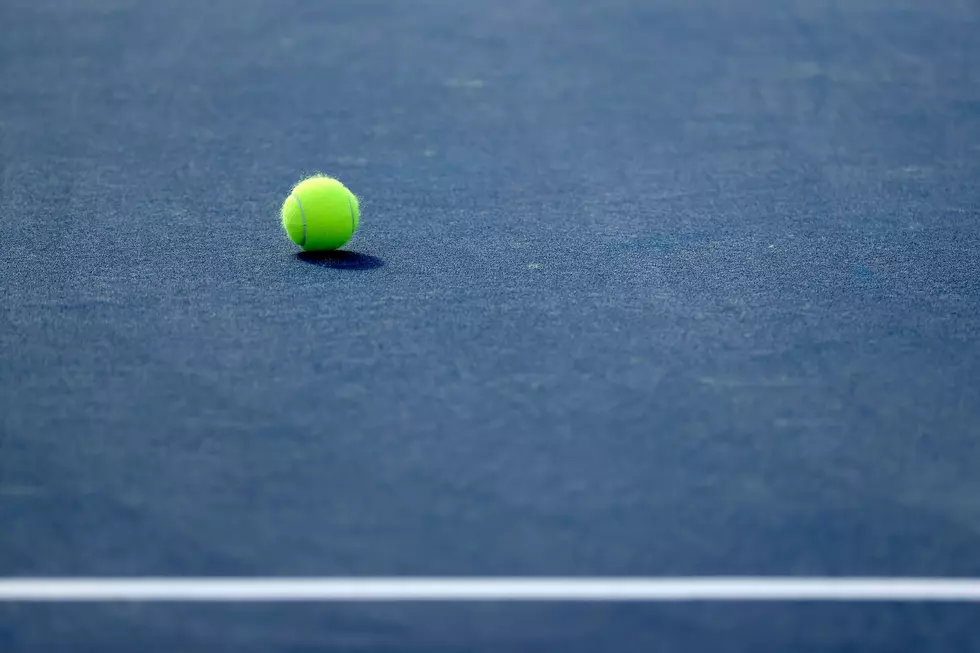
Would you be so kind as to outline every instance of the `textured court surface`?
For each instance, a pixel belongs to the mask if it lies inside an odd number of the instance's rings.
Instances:
[[[606,0],[221,1],[7,0],[0,4],[0,540],[0,576],[101,575],[980,575],[980,5],[966,1]],[[594,605],[86,606],[0,605],[0,651],[149,651],[592,652],[916,651],[980,650],[980,611],[966,605]],[[363,198],[361,228],[344,255],[299,257],[278,226],[277,206],[299,176],[317,170],[338,176]]]

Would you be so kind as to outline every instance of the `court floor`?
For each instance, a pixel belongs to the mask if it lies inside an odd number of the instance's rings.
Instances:
[[[0,433],[0,651],[424,651],[428,653],[582,651],[980,651],[980,342],[980,6],[954,0],[650,0],[378,0],[282,1],[9,0],[0,4]],[[283,234],[278,209],[294,183],[315,171],[338,177],[361,199],[359,230],[341,253],[304,255]]]

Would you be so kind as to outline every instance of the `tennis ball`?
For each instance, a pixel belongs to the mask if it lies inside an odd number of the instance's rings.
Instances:
[[[335,250],[347,243],[358,226],[359,218],[358,198],[339,181],[327,176],[317,175],[303,180],[294,187],[284,202],[281,211],[282,223],[290,239],[307,251]]]

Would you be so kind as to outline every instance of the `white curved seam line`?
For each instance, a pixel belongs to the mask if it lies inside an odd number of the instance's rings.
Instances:
[[[351,219],[351,232],[353,235],[355,228],[355,221],[353,205],[351,197],[349,195],[348,199]]]
[[[307,239],[307,224],[305,216],[305,211],[303,206],[301,202],[297,196],[291,194],[291,198],[295,200],[300,209],[301,213],[301,217],[303,225],[303,236],[302,240],[299,244],[304,247]]]

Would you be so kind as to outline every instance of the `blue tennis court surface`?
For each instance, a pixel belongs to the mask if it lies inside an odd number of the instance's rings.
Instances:
[[[952,0],[606,0],[387,0],[283,1],[4,0],[0,13],[0,578],[277,577],[980,577],[980,5]],[[0,653],[139,651],[522,653],[980,650],[980,607],[966,603],[311,603],[34,603],[0,602]],[[279,206],[293,184],[314,171],[337,176],[361,198],[360,228],[343,253],[300,256],[279,225]]]

